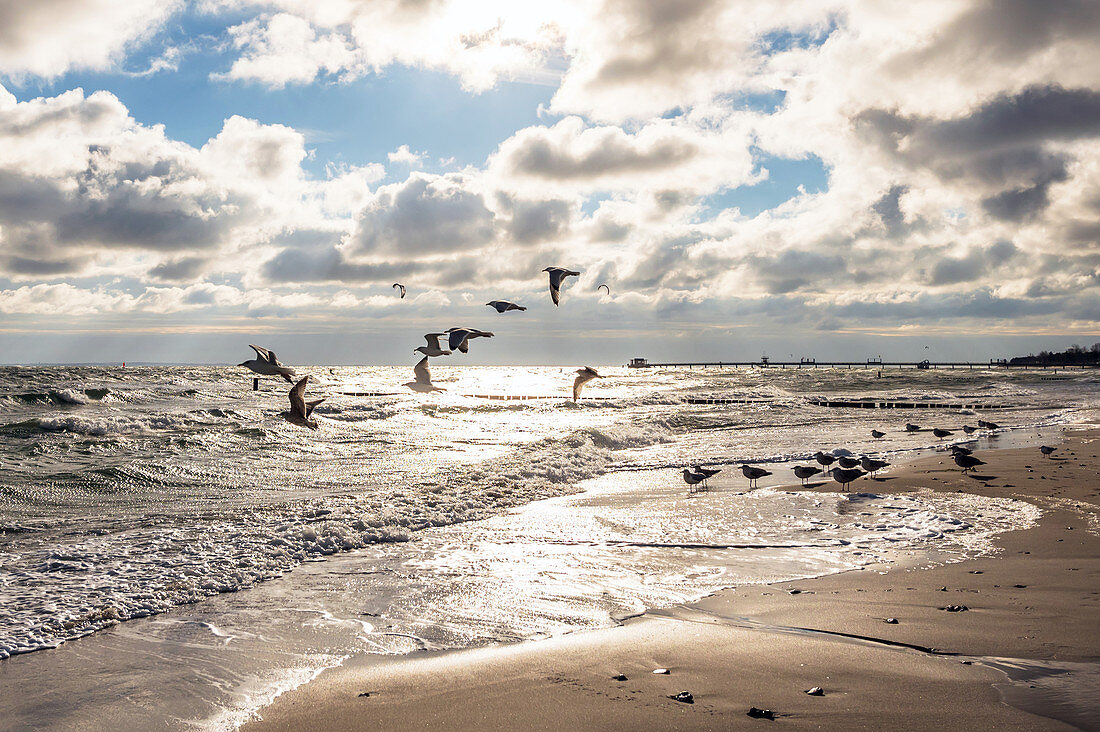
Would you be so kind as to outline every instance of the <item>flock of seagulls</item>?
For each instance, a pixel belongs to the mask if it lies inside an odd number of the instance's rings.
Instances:
[[[422,359],[413,366],[414,379],[402,385],[419,394],[446,391],[432,383],[429,358],[448,356],[455,352],[468,353],[470,341],[480,338],[493,338],[495,333],[470,327],[452,327],[443,332],[424,334],[426,345],[415,348],[412,352],[422,354]],[[289,392],[290,410],[281,415],[291,423],[316,430],[319,425],[311,417],[313,411],[324,399],[306,403],[304,395],[310,378],[308,375],[295,383],[295,369],[280,364],[273,350],[250,344],[257,357],[238,364],[262,376],[277,376],[294,385]],[[551,298],[556,307],[560,304],[562,286],[566,277],[579,277],[581,272],[553,265],[542,270],[547,273]],[[592,380],[604,377],[591,367],[586,366],[577,370],[572,392],[574,401],[579,400],[583,387]],[[526,307],[507,300],[493,300],[485,304],[501,314],[513,311],[527,311]],[[408,290],[404,284],[394,282],[392,287],[401,299],[405,299]],[[611,290],[605,283],[597,286],[597,292],[602,289],[610,296]],[[446,349],[440,342],[446,338]],[[705,483],[705,477],[700,482]]]
[[[838,454],[818,450],[811,457],[818,465],[795,465],[791,469],[802,485],[817,475],[829,476],[846,490],[851,483],[864,476],[875,477],[878,472],[889,466],[889,462],[864,455]],[[972,454],[972,450],[960,445],[952,445],[950,449],[954,462],[965,474],[987,463]],[[721,470],[705,469],[698,466],[682,471],[684,481],[689,487],[689,494],[705,488],[705,478],[715,475]],[[758,479],[772,475],[771,471],[753,465],[741,464],[741,473],[749,480],[749,489],[758,487]],[[977,426],[965,425],[960,429],[969,436],[980,430],[996,431],[1001,425],[978,419]],[[936,437],[942,439],[952,435],[953,431],[936,427],[931,430]],[[918,432],[925,428],[912,423],[906,423],[904,428],[907,433]],[[1049,457],[1057,448],[1043,445],[1039,448],[1042,454]],[[885,437],[886,433],[873,428],[870,435],[876,440]]]

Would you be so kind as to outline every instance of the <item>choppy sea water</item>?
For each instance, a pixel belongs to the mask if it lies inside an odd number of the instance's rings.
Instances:
[[[994,534],[1034,522],[1039,511],[1022,502],[920,494],[902,498],[876,494],[871,483],[846,496],[795,491],[787,464],[823,448],[884,455],[895,462],[939,442],[928,432],[900,432],[905,421],[953,428],[981,417],[1014,427],[1072,423],[1094,413],[1100,387],[1088,372],[1053,381],[1046,373],[862,370],[606,370],[579,405],[568,400],[572,369],[459,367],[438,363],[432,369],[445,394],[401,393],[407,368],[314,368],[310,394],[329,397],[317,410],[321,429],[311,432],[282,421],[287,388],[272,380],[253,393],[249,373],[237,368],[0,368],[0,659],[0,716],[28,726],[169,721],[169,726],[231,728],[273,695],[354,653],[389,654],[536,638],[610,623],[647,608],[694,600],[722,587],[818,575],[881,561],[931,561],[988,550]],[[988,403],[1001,408],[976,415],[944,410],[833,409],[810,403],[821,398]],[[710,493],[689,499],[678,470],[697,461],[725,468]],[[69,686],[54,692],[24,693],[34,673],[68,671]],[[767,463],[776,474],[751,493],[735,467],[742,462]],[[467,394],[548,396],[528,401],[492,401]],[[692,404],[699,398],[753,399],[746,404]],[[133,702],[150,685],[161,690],[148,700]],[[884,441],[871,440],[871,427],[889,432]],[[29,653],[63,644],[64,654]],[[80,681],[91,667],[95,684]]]

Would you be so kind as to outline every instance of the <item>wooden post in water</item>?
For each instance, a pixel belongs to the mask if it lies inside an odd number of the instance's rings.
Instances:
[[[259,378],[254,376],[253,381],[253,391],[258,391],[259,387]]]

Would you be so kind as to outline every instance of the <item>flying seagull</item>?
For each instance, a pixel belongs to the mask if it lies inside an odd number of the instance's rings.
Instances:
[[[555,305],[559,305],[560,295],[560,289],[564,278],[568,276],[579,276],[580,272],[554,266],[546,268],[542,271],[549,273],[549,287],[552,298]]]
[[[608,285],[604,284],[600,284],[597,289],[598,292],[601,289],[605,289],[609,297],[611,294],[610,290]]]
[[[749,479],[749,485],[750,489],[758,486],[753,485],[762,477],[772,475],[771,472],[763,469],[748,465],[742,465],[741,469],[744,476]]]
[[[576,371],[577,375],[573,385],[573,401],[576,402],[579,398],[584,385],[590,381],[597,378],[604,378],[588,365]]]
[[[393,283],[392,287],[399,290],[400,299],[404,299],[406,294],[406,288],[403,284],[397,283]]]
[[[442,349],[439,343],[439,338],[448,335],[445,333],[428,333],[424,337],[428,345],[424,346],[418,347],[413,351],[422,353],[425,357],[450,355],[452,351]]]
[[[281,414],[285,419],[293,424],[317,430],[318,424],[311,416],[316,406],[323,402],[324,398],[307,403],[304,399],[306,387],[310,378],[308,374],[295,384],[289,392],[290,411]]]
[[[514,310],[521,311],[526,311],[527,308],[509,301],[497,300],[486,303],[486,305],[495,308],[497,312],[502,314],[506,312]]]
[[[244,366],[258,374],[272,376],[280,376],[290,383],[294,383],[293,377],[295,373],[294,369],[281,365],[274,352],[262,347],[249,344],[259,357],[242,362],[239,366]]]
[[[431,377],[428,362],[428,356],[424,356],[414,367],[415,380],[404,384],[407,387],[416,392],[423,393],[428,393],[438,391],[444,391],[446,390],[435,386],[431,381]]]
[[[463,328],[455,327],[447,330],[449,341],[449,347],[452,351],[456,349],[463,353],[468,353],[469,348],[468,344],[468,340],[480,337],[493,337],[494,333],[471,328]]]
[[[833,468],[830,472],[835,481],[841,484],[843,489],[847,490],[847,486],[853,481],[865,475],[864,471],[857,469],[852,469],[848,470],[840,468]]]
[[[797,478],[798,477],[803,484],[805,484],[806,480],[823,471],[819,468],[811,466],[796,466],[792,469]]]

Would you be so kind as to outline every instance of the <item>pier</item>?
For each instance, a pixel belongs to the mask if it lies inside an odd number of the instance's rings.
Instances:
[[[644,358],[634,358],[625,366],[632,368],[755,368],[763,369],[774,368],[784,369],[789,368],[881,369],[888,368],[925,370],[940,369],[1043,369],[1067,370],[1072,369],[1097,369],[1095,364],[1051,364],[1013,365],[1002,359],[992,360],[988,362],[933,362],[928,360],[916,362],[870,360],[864,361],[818,361],[814,359],[804,359],[797,361],[771,361],[767,357],[754,361],[665,362],[650,362]]]

